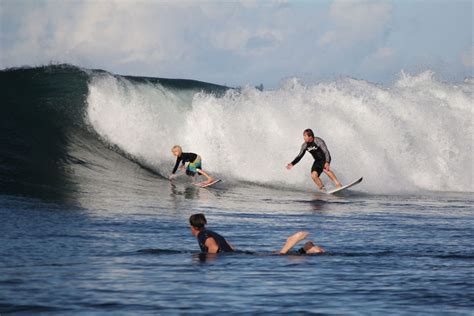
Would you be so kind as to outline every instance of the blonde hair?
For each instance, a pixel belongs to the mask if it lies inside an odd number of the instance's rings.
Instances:
[[[174,149],[179,149],[179,150],[182,154],[183,150],[182,152],[182,147],[178,145],[176,145],[172,147],[171,151],[176,150]]]

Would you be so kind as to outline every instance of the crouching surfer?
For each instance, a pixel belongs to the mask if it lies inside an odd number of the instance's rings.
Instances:
[[[215,180],[207,174],[202,168],[202,161],[200,156],[194,153],[188,152],[183,152],[182,147],[177,145],[172,147],[171,151],[172,151],[173,155],[177,157],[176,162],[171,175],[169,177],[170,180],[176,176],[175,174],[178,169],[179,168],[183,170],[185,169],[186,174],[194,179],[197,174],[205,176],[207,179],[206,183],[210,183]],[[181,162],[182,166],[178,166]]]

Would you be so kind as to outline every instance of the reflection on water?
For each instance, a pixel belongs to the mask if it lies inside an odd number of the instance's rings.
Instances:
[[[189,185],[179,185],[179,186],[174,183],[170,181],[170,186],[171,190],[170,195],[172,198],[176,198],[180,196],[182,196],[186,199],[195,199],[199,197],[199,195],[200,191],[198,187],[191,184]]]
[[[210,263],[218,259],[219,254],[198,253],[197,253],[192,256],[193,258],[193,263],[199,264],[206,263]]]

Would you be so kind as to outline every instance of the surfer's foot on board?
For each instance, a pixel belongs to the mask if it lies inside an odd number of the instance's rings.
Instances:
[[[326,189],[324,185],[320,187],[319,186],[319,190],[322,192],[326,192]]]

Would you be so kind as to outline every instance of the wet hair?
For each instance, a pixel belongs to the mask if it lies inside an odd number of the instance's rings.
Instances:
[[[306,254],[306,252],[310,249],[315,246],[313,242],[311,241],[307,241],[304,245],[304,246],[297,250],[299,251],[296,251],[300,254]]]
[[[308,129],[310,128],[304,130],[303,134],[306,134],[307,136],[314,137],[314,131],[313,133],[312,129]]]
[[[194,214],[190,216],[189,221],[190,225],[195,228],[200,229],[204,228],[204,227],[207,223],[207,221],[204,215],[205,214],[200,213],[198,214]]]
[[[182,150],[181,146],[177,145],[176,145],[172,147],[171,151],[176,150],[174,149],[179,149],[180,152],[182,152]]]

